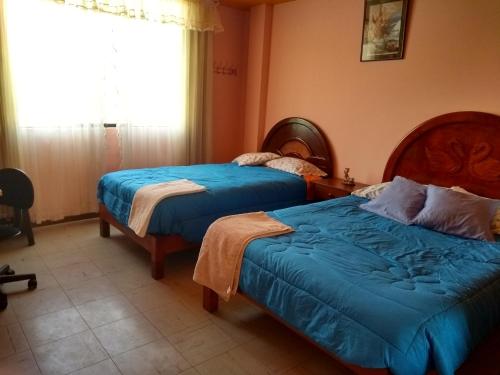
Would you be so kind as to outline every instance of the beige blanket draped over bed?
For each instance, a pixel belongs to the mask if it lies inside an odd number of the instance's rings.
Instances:
[[[128,222],[128,225],[138,236],[143,237],[146,235],[150,220],[154,210],[158,203],[167,198],[182,195],[197,193],[206,191],[206,187],[185,179],[178,180],[162,183],[147,185],[137,190],[134,196]]]
[[[270,217],[263,212],[250,213],[223,217],[214,222],[208,229],[202,243],[199,256],[194,273],[193,281],[210,288],[226,301],[237,292],[242,260],[246,246],[253,240],[259,238],[275,236],[293,232],[292,228]]]

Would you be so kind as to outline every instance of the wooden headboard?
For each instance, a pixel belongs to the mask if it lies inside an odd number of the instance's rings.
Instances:
[[[333,175],[333,170],[332,159],[329,145],[327,139],[316,125],[305,119],[296,117],[292,117],[280,121],[270,130],[263,142],[261,149],[262,152],[273,152],[285,156],[297,157],[308,161],[315,165],[329,175]]]
[[[460,186],[476,194],[500,200],[500,116],[479,112],[455,112],[433,118],[420,125],[407,135],[395,149],[389,159],[384,172],[383,181],[390,181],[397,175],[403,176],[422,183],[448,187],[453,186]]]

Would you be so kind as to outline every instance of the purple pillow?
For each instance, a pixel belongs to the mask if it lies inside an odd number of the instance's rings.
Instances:
[[[434,230],[467,238],[491,241],[495,240],[491,228],[491,221],[499,204],[494,200],[488,199],[468,194],[457,192],[450,189],[429,185],[427,191],[427,199],[423,209],[414,220],[414,224],[424,226]]]
[[[407,225],[412,224],[413,220],[424,206],[426,198],[426,186],[400,176],[396,176],[390,185],[388,185],[378,197],[367,203],[361,204],[360,207],[366,210]]]

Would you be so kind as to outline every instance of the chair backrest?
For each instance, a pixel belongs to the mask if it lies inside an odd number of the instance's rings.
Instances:
[[[22,171],[18,169],[9,168],[0,169],[0,189],[3,193],[0,197],[0,204],[22,209],[29,209],[33,205],[34,199],[34,191],[32,183],[28,176]]]

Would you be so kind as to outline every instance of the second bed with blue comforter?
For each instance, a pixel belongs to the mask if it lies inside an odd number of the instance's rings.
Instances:
[[[463,362],[474,348],[500,321],[500,242],[492,243],[464,239],[415,226],[406,226],[358,208],[364,199],[351,196],[303,206],[274,211],[269,215],[294,228],[295,232],[287,235],[256,240],[249,244],[244,255],[240,280],[240,289],[344,361],[368,368],[387,368],[396,375],[424,375],[430,368],[436,368],[440,374],[451,375]]]
[[[181,179],[188,179],[207,188],[207,192],[171,197],[160,202],[155,209],[148,228],[148,233],[165,235],[178,234],[188,241],[200,243],[210,223],[223,216],[247,212],[272,210],[306,203],[306,183],[302,177],[267,167],[257,166],[240,167],[235,162],[225,164],[209,164],[185,166],[175,166],[118,171],[104,175],[98,183],[98,199],[121,224],[127,225],[132,202],[136,191],[143,186]]]

